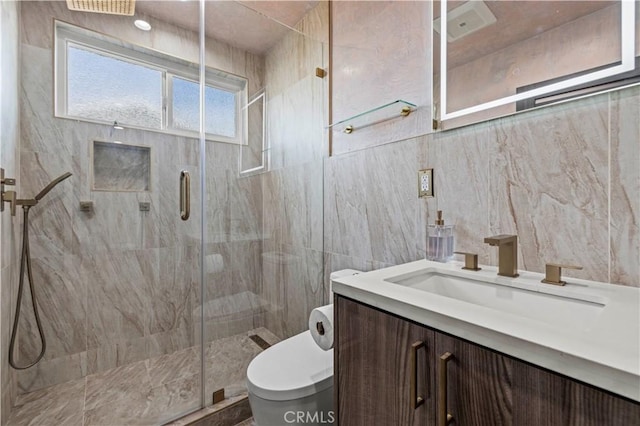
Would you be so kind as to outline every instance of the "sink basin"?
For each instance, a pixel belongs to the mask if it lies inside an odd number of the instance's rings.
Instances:
[[[517,278],[498,276],[496,267],[483,265],[480,271],[463,270],[461,262],[438,263],[425,259],[358,274],[332,278],[332,291],[340,297],[345,297],[522,360],[640,402],[640,321],[640,288],[568,277],[565,287],[541,283],[544,274],[522,270]]]
[[[579,299],[575,295],[567,296],[541,292],[538,285],[533,285],[531,289],[520,288],[483,281],[466,277],[440,273],[430,269],[397,276],[386,278],[385,281],[468,303],[508,313],[553,325],[587,330],[597,321],[605,306],[605,300],[598,301]]]

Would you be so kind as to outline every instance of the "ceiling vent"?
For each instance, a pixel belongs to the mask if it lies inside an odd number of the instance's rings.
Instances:
[[[456,41],[483,28],[495,23],[497,19],[483,1],[472,0],[452,10],[447,12],[447,36],[448,42]],[[434,21],[434,30],[440,34],[441,17]]]
[[[121,15],[133,16],[135,9],[135,0],[67,0],[68,10],[77,11]]]

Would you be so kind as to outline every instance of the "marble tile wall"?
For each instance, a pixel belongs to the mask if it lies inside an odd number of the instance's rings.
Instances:
[[[34,273],[49,348],[43,361],[32,369],[20,372],[17,378],[19,393],[28,392],[191,347],[200,343],[200,305],[228,295],[256,293],[261,283],[259,258],[262,212],[261,177],[237,178],[239,146],[207,142],[205,151],[207,188],[204,201],[208,214],[206,255],[220,254],[224,260],[205,276],[205,301],[200,296],[200,149],[198,140],[130,129],[112,135],[108,126],[53,118],[52,22],[55,18],[194,61],[198,61],[198,35],[148,17],[155,31],[142,34],[121,17],[69,12],[64,2],[21,2],[20,41],[22,83],[20,87],[20,179],[23,196],[32,196],[52,179],[67,171],[74,173],[46,196],[31,212],[31,239]],[[151,192],[91,192],[90,144],[95,140],[107,141],[117,138],[125,143],[150,147]],[[250,93],[263,87],[264,59],[213,40],[206,40],[206,65],[249,77]],[[20,330],[20,362],[27,362],[38,348],[32,311],[26,307]],[[179,174],[182,169],[191,172],[191,220],[179,220]],[[220,327],[225,333],[234,333],[240,326],[231,319]],[[249,310],[243,331],[259,326]],[[93,212],[80,212],[79,201],[93,201]],[[150,202],[149,212],[140,211],[139,202]]]
[[[312,309],[323,304],[323,178],[323,158],[327,150],[325,126],[327,122],[327,80],[315,76],[315,67],[326,68],[328,57],[328,2],[321,2],[295,26],[296,32],[291,32],[267,53],[265,78],[267,99],[267,118],[270,149],[270,171],[262,175],[263,219],[264,240],[262,247],[262,286],[260,295],[269,307],[264,315],[265,327],[283,339],[302,331],[307,327],[308,315]]]
[[[584,266],[582,271],[567,271],[565,275],[632,286],[640,286],[640,237],[639,233],[640,179],[640,126],[638,122],[640,87],[626,89],[436,134],[430,134],[328,159],[325,165],[325,265],[327,278],[330,271],[346,267],[368,270],[423,258],[425,254],[425,227],[434,221],[436,209],[443,210],[446,223],[455,225],[456,249],[478,252],[481,263],[496,265],[497,250],[482,243],[485,236],[512,232],[519,236],[519,268],[543,273],[545,262],[555,260]],[[416,171],[424,168],[435,168],[435,199],[417,199]]]
[[[20,135],[19,118],[19,29],[20,11],[17,1],[3,1],[0,5],[0,91],[2,95],[0,99],[0,167],[5,169],[6,177],[17,178],[19,171],[19,152],[18,147]],[[18,256],[20,242],[18,232],[20,225],[20,217],[11,217],[7,206],[0,216],[0,380],[0,423],[4,424],[9,417],[17,392],[15,374],[8,364],[8,351],[11,328],[13,320],[13,299],[16,291],[19,262]],[[20,182],[14,187],[6,187],[6,190],[20,191]]]
[[[407,117],[399,117],[399,107],[376,114],[375,121],[385,120],[369,126],[370,115],[354,121],[353,125],[356,129],[352,134],[344,134],[340,127],[333,131],[333,154],[339,154],[428,133],[431,127],[431,24],[431,1],[341,1],[332,3],[333,53],[333,123],[399,99],[418,105],[419,109]]]

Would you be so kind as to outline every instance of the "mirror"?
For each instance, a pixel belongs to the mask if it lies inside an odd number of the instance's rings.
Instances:
[[[634,1],[443,1],[434,3],[434,93],[435,115],[442,129],[449,129],[627,85],[640,81],[640,74],[636,65],[636,9]],[[446,33],[448,37],[440,37],[440,33]]]

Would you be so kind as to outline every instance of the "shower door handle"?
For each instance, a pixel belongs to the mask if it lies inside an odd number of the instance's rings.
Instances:
[[[180,174],[180,215],[182,220],[185,221],[189,219],[190,215],[190,175],[188,171],[183,170]]]

